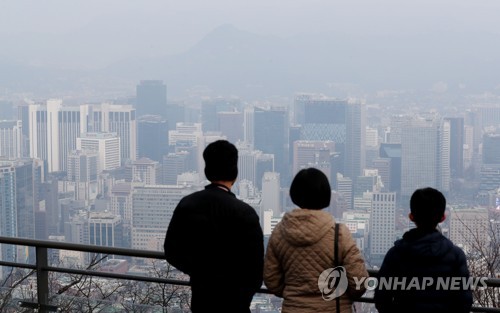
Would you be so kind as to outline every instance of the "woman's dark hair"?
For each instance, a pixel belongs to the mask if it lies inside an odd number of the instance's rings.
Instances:
[[[410,209],[413,216],[413,219],[418,228],[427,229],[434,229],[441,220],[444,215],[446,206],[446,200],[443,194],[439,191],[433,188],[427,187],[428,188],[417,189],[410,198]]]
[[[238,162],[238,150],[233,144],[225,140],[218,140],[211,143],[204,149],[203,156],[205,163],[205,176],[210,181],[232,181],[236,179],[238,174],[238,170],[237,166]]]
[[[295,176],[290,187],[290,195],[292,202],[301,208],[313,209],[317,209],[317,210],[325,208],[329,206],[331,197],[331,187],[325,174],[316,168],[301,169]]]

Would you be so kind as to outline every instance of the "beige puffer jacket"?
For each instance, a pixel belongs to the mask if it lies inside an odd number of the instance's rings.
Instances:
[[[278,296],[284,298],[282,309],[282,313],[295,312],[336,312],[336,300],[327,301],[323,299],[322,294],[318,286],[318,279],[321,273],[326,269],[334,267],[334,234],[335,220],[328,212],[320,210],[296,209],[285,214],[281,222],[277,224],[270,238],[265,258],[264,273],[264,281],[268,289]],[[346,293],[340,297],[340,304],[341,312],[351,312],[352,302],[363,294],[365,290],[356,290],[356,285],[353,277],[361,278],[368,276],[363,258],[348,229],[345,225],[339,224],[339,262],[346,270],[348,282],[348,288]]]

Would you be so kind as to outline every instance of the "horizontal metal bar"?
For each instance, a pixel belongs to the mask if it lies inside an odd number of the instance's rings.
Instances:
[[[19,301],[18,303],[19,307],[35,309],[36,310],[44,310],[52,312],[58,312],[59,310],[58,306],[50,305],[42,305],[35,302]]]
[[[50,241],[21,238],[5,237],[0,236],[0,243],[26,246],[41,247],[51,249],[55,249],[107,254],[108,255],[116,255],[164,260],[165,257],[163,252],[131,249],[102,246],[97,246],[69,243]],[[41,268],[47,271],[80,275],[84,275],[108,278],[171,284],[170,285],[186,286],[190,285],[189,281],[134,275],[104,272],[93,270],[85,270],[49,266]],[[11,262],[0,261],[0,266],[16,267],[30,269],[36,269],[36,266],[31,264]],[[494,308],[472,307],[471,312],[500,313],[500,308]],[[488,287],[496,288],[500,287],[500,279],[496,278],[489,278],[485,281]],[[374,298],[362,297],[356,302],[374,303]],[[257,293],[266,294],[273,294],[265,288],[261,288]],[[368,273],[372,276],[376,277],[379,271],[370,269]]]

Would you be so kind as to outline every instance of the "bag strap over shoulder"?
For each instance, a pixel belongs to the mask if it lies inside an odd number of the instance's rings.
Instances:
[[[334,263],[335,267],[339,266],[340,264],[338,256],[338,248],[339,230],[339,223],[337,223],[335,224],[334,233]]]
[[[338,253],[339,247],[338,249],[339,233],[339,223],[337,223],[335,224],[334,233],[334,266],[336,267],[340,265],[339,258],[338,259],[339,251]],[[340,313],[340,297],[337,297],[336,300],[336,312],[339,313]]]

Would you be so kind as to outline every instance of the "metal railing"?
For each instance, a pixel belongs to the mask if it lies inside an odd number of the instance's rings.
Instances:
[[[189,286],[189,281],[164,278],[107,272],[89,269],[78,269],[48,265],[48,249],[65,250],[85,252],[109,255],[118,255],[130,257],[164,260],[164,252],[149,251],[110,247],[98,246],[28,239],[21,238],[3,237],[0,236],[0,244],[7,244],[34,247],[36,251],[36,260],[34,264],[11,262],[0,260],[0,266],[29,269],[36,271],[37,288],[37,303],[21,302],[18,304],[22,307],[30,307],[40,312],[46,312],[57,311],[57,306],[49,304],[49,273],[54,272],[70,274],[85,275],[106,278],[128,280],[145,282],[167,284],[179,286]],[[500,308],[476,307],[472,307],[472,312],[500,312]],[[486,285],[493,288],[500,288],[500,279],[494,278],[487,278]],[[373,303],[373,298],[363,297],[357,300],[357,302]],[[260,289],[258,293],[268,294],[272,294],[266,289]],[[377,271],[369,270],[370,276],[376,276]]]

